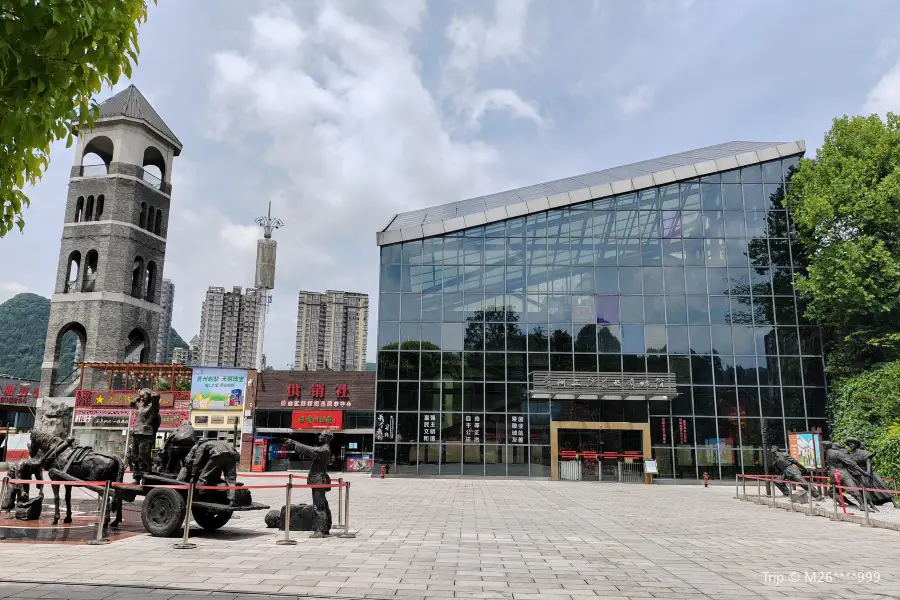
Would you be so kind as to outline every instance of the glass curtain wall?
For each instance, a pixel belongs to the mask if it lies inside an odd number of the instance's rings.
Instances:
[[[375,455],[392,473],[547,477],[550,473],[549,423],[561,407],[527,398],[528,373],[539,371],[676,373],[680,395],[672,401],[648,403],[654,451],[663,478],[733,477],[736,472],[761,472],[763,442],[785,445],[786,432],[825,428],[825,379],[819,330],[803,320],[792,284],[802,262],[787,212],[782,207],[785,185],[797,156],[473,228],[441,236],[381,247]]]

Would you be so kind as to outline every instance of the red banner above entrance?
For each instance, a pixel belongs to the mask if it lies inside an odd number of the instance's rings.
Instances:
[[[343,411],[292,411],[291,428],[302,430],[316,429],[337,430],[342,430],[342,423]]]

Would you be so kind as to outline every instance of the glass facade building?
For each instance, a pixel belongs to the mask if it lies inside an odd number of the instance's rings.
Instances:
[[[763,471],[763,443],[785,446],[788,431],[824,430],[826,385],[819,329],[804,321],[792,284],[802,261],[792,237],[790,217],[780,204],[791,173],[804,149],[800,144],[731,143],[395,217],[379,235],[381,249],[376,408],[375,469],[384,463],[392,474],[550,477],[550,424],[555,420],[624,421],[650,424],[652,451],[661,478],[723,478]],[[676,376],[678,395],[670,400],[536,400],[529,397],[532,373],[545,372],[671,374]]]

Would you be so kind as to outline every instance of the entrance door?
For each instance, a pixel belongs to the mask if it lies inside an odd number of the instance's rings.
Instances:
[[[551,480],[568,479],[603,481],[641,481],[650,482],[649,476],[643,473],[644,460],[652,458],[650,444],[650,429],[648,423],[614,422],[592,422],[559,421],[551,423]]]

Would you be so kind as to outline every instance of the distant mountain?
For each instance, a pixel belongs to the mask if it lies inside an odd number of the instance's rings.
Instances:
[[[165,358],[165,362],[171,362],[173,351],[176,348],[188,348],[188,343],[184,341],[178,333],[171,327],[169,336],[167,352]]]
[[[0,374],[26,379],[39,380],[50,313],[50,299],[35,294],[23,293],[15,296],[0,305]],[[64,337],[60,358],[60,376],[65,377],[74,371],[75,338],[73,333]],[[172,348],[187,345],[173,328],[170,333],[169,352],[170,357]]]

